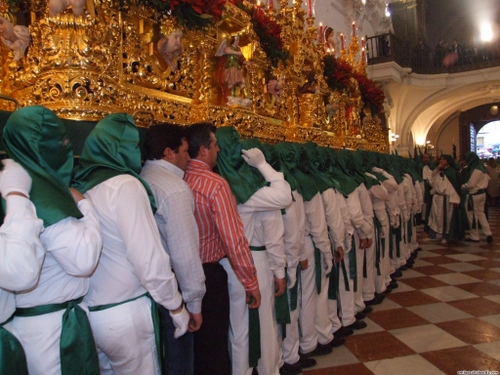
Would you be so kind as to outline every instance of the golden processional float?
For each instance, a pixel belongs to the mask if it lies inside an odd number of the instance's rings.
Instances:
[[[303,9],[301,0],[272,2],[262,6],[258,1],[186,0],[6,0],[0,1],[1,93],[15,98],[19,106],[42,105],[51,109],[64,119],[96,121],[111,113],[126,112],[134,116],[138,126],[146,127],[157,122],[187,124],[208,120],[219,126],[235,126],[243,137],[256,137],[271,143],[286,141],[311,141],[323,146],[389,152],[387,131],[383,122],[384,91],[366,76],[366,58],[363,39],[359,42],[354,24],[349,44],[342,33],[336,40],[332,27],[315,26],[310,4],[307,12]],[[0,109],[12,111],[12,102],[0,103]]]

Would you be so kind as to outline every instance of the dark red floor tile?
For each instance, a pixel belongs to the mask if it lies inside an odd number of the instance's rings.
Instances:
[[[401,283],[403,283],[418,290],[438,287],[450,285],[441,281],[428,276],[423,277],[418,277],[401,280]],[[415,268],[415,270],[419,272],[420,268]],[[451,273],[449,269],[447,273]]]
[[[362,362],[385,359],[414,354],[415,352],[388,332],[383,332],[367,333],[365,334],[350,336],[346,338],[346,347]]]
[[[481,282],[474,283],[455,285],[455,287],[459,288],[479,296],[483,296],[496,295],[500,294],[500,286],[489,283]]]
[[[446,268],[438,266],[439,265],[434,265],[432,266],[427,266],[415,267],[414,270],[423,274],[427,275],[431,275],[446,274],[452,272],[453,272]]]
[[[446,248],[442,248],[444,249],[440,249],[430,250],[431,253],[433,253],[441,255],[452,255],[461,254],[464,252]]]
[[[453,301],[448,302],[448,304],[465,312],[476,317],[500,314],[500,304],[494,302],[487,299],[481,298],[474,298],[470,299]]]
[[[328,368],[304,370],[303,373],[305,375],[340,375],[338,374],[347,375],[374,375],[364,364],[360,363],[339,366]]]
[[[421,258],[425,261],[436,265],[443,264],[455,263],[458,261],[457,260],[444,256],[434,256],[436,257],[431,257]]]
[[[410,292],[391,293],[386,297],[391,300],[404,307],[408,307],[428,304],[437,303],[441,302],[441,301],[430,296],[420,291],[408,291]],[[401,281],[404,282],[404,280]]]
[[[400,308],[398,309],[394,309],[378,311],[373,312],[369,314],[369,318],[376,323],[386,330],[391,330],[395,329],[411,327],[421,325],[430,324],[427,320],[408,310],[404,308]]]
[[[492,258],[490,259],[480,260],[476,261],[472,261],[466,262],[480,267],[487,268],[499,268],[500,266],[500,261],[496,261]],[[494,258],[500,258],[500,257],[498,253],[494,255]],[[473,255],[479,255],[481,254],[476,253]],[[482,256],[484,256],[484,255],[480,255]]]
[[[477,344],[498,341],[500,340],[500,328],[494,326],[478,318],[468,318],[470,319],[465,319],[446,322],[438,323],[436,325],[459,339],[468,344]]]
[[[464,272],[461,273],[481,280],[487,281],[496,280],[500,280],[500,272],[498,272],[491,270],[478,270],[474,271],[470,271]]]
[[[428,352],[422,353],[421,356],[438,368],[447,374],[457,374],[458,371],[467,370],[498,371],[500,368],[500,362],[478,350],[471,346],[464,346],[466,347],[461,347]]]

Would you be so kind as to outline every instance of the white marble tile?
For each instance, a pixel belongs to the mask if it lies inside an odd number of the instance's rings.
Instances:
[[[438,254],[428,251],[422,251],[418,253],[418,258],[422,258],[435,257],[440,256],[440,254]]]
[[[369,318],[369,313],[366,318],[362,320],[366,323],[367,323],[367,327],[363,329],[359,330],[354,330],[354,334],[352,335],[358,335],[367,333],[380,332],[385,330],[380,326],[371,320]]]
[[[473,316],[445,303],[436,303],[434,304],[422,305],[418,306],[408,307],[407,309],[411,311],[432,323],[436,323],[457,320],[461,319],[472,318]]]
[[[500,304],[500,295],[493,295],[489,296],[484,296],[483,298],[487,299]]]
[[[451,273],[449,274],[431,275],[431,277],[444,282],[451,285],[457,285],[470,283],[481,282],[481,280],[474,278],[470,276],[459,273]]]
[[[441,287],[431,288],[426,289],[422,289],[421,292],[425,293],[444,302],[467,299],[476,298],[479,296],[461,289],[454,286],[445,286]]]
[[[309,369],[318,369],[346,365],[358,363],[360,362],[356,357],[345,345],[339,347],[333,348],[332,353],[323,356],[313,357],[318,363],[314,366]]]
[[[447,255],[445,256],[456,260],[459,261],[465,262],[470,261],[483,260],[487,259],[487,258],[472,254],[465,253],[463,254]]]
[[[489,280],[491,281],[487,281],[490,283],[500,286],[500,280]]]
[[[439,249],[439,250],[444,248],[442,247],[444,246],[440,244],[440,240],[437,242],[431,242],[424,244],[426,245],[421,246],[424,252],[425,251],[429,251]],[[447,246],[445,245],[444,245],[445,248]]]
[[[495,326],[500,328],[500,314],[496,315],[493,315],[480,317],[480,319],[489,323]]]
[[[395,375],[408,374],[410,373],[415,374],[438,375],[446,374],[440,370],[421,356],[417,354],[408,356],[394,358],[374,361],[366,362],[363,364],[376,375]]]
[[[500,272],[500,267],[496,267],[498,268],[491,268],[489,269],[497,272]]]
[[[419,272],[412,269],[408,269],[408,270],[402,272],[403,274],[403,275],[400,279],[410,278],[417,277],[425,276],[425,275]]]
[[[490,356],[494,358],[498,361],[500,361],[500,341],[496,341],[498,342],[486,343],[478,344],[472,346],[477,349]]]
[[[448,269],[455,272],[462,272],[479,270],[484,268],[479,266],[464,262],[457,262],[459,263],[441,264],[440,266]]]
[[[413,269],[418,271],[418,267],[429,266],[433,266],[434,264],[421,259],[418,259],[418,257],[415,261],[413,268]]]
[[[398,279],[398,288],[394,289],[393,288],[392,294],[397,293],[411,291],[415,290],[416,289],[404,283],[404,280]]]
[[[416,352],[419,353],[463,346],[467,345],[460,340],[436,326],[431,324],[427,325],[392,330],[388,331],[394,336]]]
[[[383,302],[380,304],[371,306],[373,307],[373,311],[383,311],[392,309],[401,308],[402,306],[391,300],[387,298],[385,298]],[[399,290],[399,288],[391,292],[393,293],[397,290]],[[367,316],[369,317],[369,313]]]

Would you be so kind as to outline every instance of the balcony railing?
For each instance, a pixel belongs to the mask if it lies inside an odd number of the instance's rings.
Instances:
[[[368,64],[371,65],[392,61],[396,62],[400,67],[411,68],[415,73],[429,74],[455,73],[482,69],[495,66],[500,66],[500,45],[484,45],[479,48],[465,47],[460,47],[457,52],[447,50],[441,53],[434,51],[424,44],[416,45],[412,45],[407,41],[402,40],[389,33],[366,38],[366,45],[368,56]]]

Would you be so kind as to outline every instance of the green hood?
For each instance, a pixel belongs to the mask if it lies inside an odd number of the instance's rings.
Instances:
[[[32,178],[32,188],[29,196],[36,208],[37,216],[43,220],[45,228],[67,217],[83,218],[69,190],[73,165],[73,150],[64,126],[60,119],[50,110],[41,106],[31,106],[22,108],[14,112],[8,120],[3,132],[3,140],[8,157],[13,159],[24,167]]]

